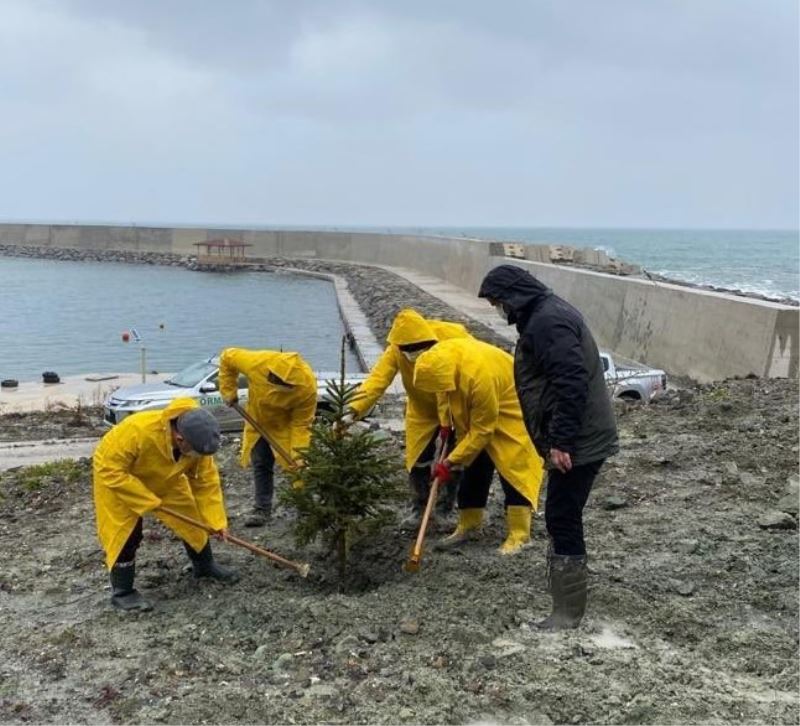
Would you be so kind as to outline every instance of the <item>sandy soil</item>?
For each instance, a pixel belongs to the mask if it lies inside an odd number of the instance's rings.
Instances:
[[[546,612],[543,519],[536,515],[534,545],[518,557],[503,560],[494,552],[503,535],[501,499],[492,499],[486,539],[454,553],[429,550],[417,576],[401,571],[413,535],[391,528],[356,548],[349,589],[339,593],[323,551],[295,549],[290,533],[290,514],[280,508],[270,528],[256,535],[240,526],[251,495],[250,475],[235,464],[236,441],[229,437],[220,456],[233,531],[289,556],[312,563],[308,580],[275,568],[241,550],[217,544],[218,559],[239,567],[244,578],[232,588],[194,580],[185,572],[183,547],[165,530],[149,520],[138,562],[138,585],[157,605],[153,613],[127,616],[112,610],[93,521],[89,460],[81,460],[74,482],[47,475],[37,485],[25,484],[24,469],[0,473],[0,550],[5,554],[0,580],[0,722],[160,723],[583,723],[798,723],[797,382],[747,380],[683,390],[647,407],[618,408],[623,451],[605,466],[586,513],[592,588],[588,617],[578,631],[540,634],[530,624]],[[24,438],[46,438],[56,422],[27,418]],[[14,440],[22,419],[0,415],[0,441]],[[397,416],[390,404],[382,415]]]

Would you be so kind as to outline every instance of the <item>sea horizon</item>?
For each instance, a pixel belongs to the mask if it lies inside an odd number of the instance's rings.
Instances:
[[[190,222],[141,220],[95,219],[82,220],[6,218],[0,220],[0,224],[53,225],[121,226],[201,229],[212,228],[245,230],[250,229],[271,231],[284,229],[318,231],[322,230],[363,231],[383,230],[404,234],[411,230],[453,230],[457,229],[480,230],[549,230],[553,229],[568,230],[682,231],[761,232],[775,232],[800,234],[800,227],[755,226],[751,227],[701,226],[674,226],[610,225],[538,224],[523,225],[517,224],[439,224],[345,223],[311,224],[293,222],[281,223],[208,221]]]

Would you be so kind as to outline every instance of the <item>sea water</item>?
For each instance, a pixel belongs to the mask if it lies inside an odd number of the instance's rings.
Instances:
[[[415,228],[392,229],[417,234],[431,234],[545,244],[559,244],[605,250],[612,257],[641,265],[648,271],[689,283],[706,284],[774,297],[800,299],[800,258],[799,235],[797,230],[698,230],[656,229],[610,229],[445,227]]]
[[[139,372],[142,346],[146,349],[147,371],[174,372],[229,347],[298,351],[317,371],[338,371],[343,325],[338,310],[334,288],[331,282],[310,277],[251,272],[214,273],[190,271],[180,267],[0,257],[0,379],[41,380],[42,371],[52,370],[63,376],[92,372]],[[124,343],[121,334],[134,328],[142,341]],[[350,373],[361,370],[348,348],[347,368]]]

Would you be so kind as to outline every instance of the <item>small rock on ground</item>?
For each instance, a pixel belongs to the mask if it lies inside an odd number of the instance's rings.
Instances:
[[[758,520],[758,525],[761,529],[774,530],[776,529],[783,530],[797,529],[797,521],[790,515],[784,512],[778,511],[770,511],[762,515]]]

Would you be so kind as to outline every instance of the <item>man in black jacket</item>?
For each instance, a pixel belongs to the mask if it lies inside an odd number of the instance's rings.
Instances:
[[[551,540],[548,555],[548,581],[553,603],[552,614],[539,625],[548,629],[574,628],[580,623],[586,608],[587,588],[586,549],[583,534],[582,513],[593,483],[605,459],[618,451],[616,423],[597,346],[580,313],[525,270],[511,265],[501,265],[490,271],[482,282],[478,297],[486,298],[509,324],[516,324],[520,336],[515,353],[515,383],[528,433],[539,453],[549,465],[545,514],[546,526]]]

